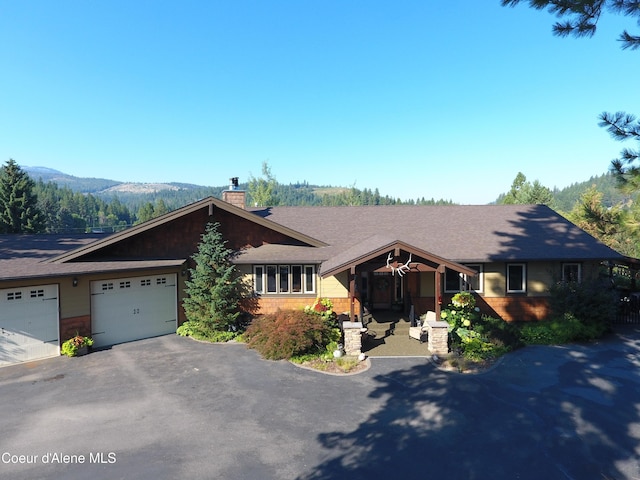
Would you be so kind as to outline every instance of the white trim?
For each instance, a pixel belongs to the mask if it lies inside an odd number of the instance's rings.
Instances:
[[[252,266],[252,285],[254,293],[262,295],[268,294],[293,295],[306,295],[315,294],[317,289],[316,281],[317,271],[317,266],[312,264],[299,264],[271,264],[267,265],[259,264]],[[294,281],[294,275],[293,271],[296,266],[299,270],[299,279],[300,289],[297,291],[293,291]],[[285,268],[287,272],[287,290],[281,290],[281,275]],[[271,270],[274,274],[273,279],[274,289],[269,290],[269,276],[267,272]],[[311,288],[309,288],[309,278],[311,282]],[[261,282],[256,281],[260,277]]]
[[[526,293],[527,289],[527,269],[525,263],[507,263],[506,266],[506,276],[505,274],[506,285],[505,285],[507,293]],[[520,289],[509,289],[510,279],[510,267],[522,267],[522,284],[520,285]]]
[[[468,288],[469,280],[470,276],[467,275],[448,268],[445,270],[444,293],[455,293],[463,291],[471,291],[479,293],[483,293],[484,289],[483,287],[484,283],[484,267],[482,263],[465,264],[463,265],[478,272],[476,276],[471,278],[473,282],[477,278],[479,289],[472,289]],[[447,289],[447,281],[446,277],[447,273],[453,275],[457,274],[458,278],[458,286],[454,289]]]

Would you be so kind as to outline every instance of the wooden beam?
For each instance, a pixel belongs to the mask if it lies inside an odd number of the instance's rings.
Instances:
[[[445,270],[445,265],[439,265],[434,275],[435,279],[434,293],[435,301],[435,308],[436,318],[439,322],[441,319],[441,310],[442,288],[442,278],[444,274]]]
[[[350,312],[350,321],[353,322],[355,321],[355,288],[356,274],[356,270],[355,266],[352,266],[349,273],[349,290]]]

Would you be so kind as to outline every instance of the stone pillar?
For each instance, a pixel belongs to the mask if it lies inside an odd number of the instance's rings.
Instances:
[[[344,335],[344,349],[346,355],[357,356],[361,354],[362,340],[362,331],[363,327],[362,322],[352,322],[346,321],[342,323]]]
[[[445,355],[449,353],[448,344],[448,323],[445,321],[427,321],[428,329],[428,349],[432,354],[441,355]]]

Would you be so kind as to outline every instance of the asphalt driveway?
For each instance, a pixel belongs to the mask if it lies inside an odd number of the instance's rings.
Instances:
[[[338,377],[302,369],[288,363],[263,360],[240,344],[208,345],[172,335],[125,344],[78,358],[58,358],[0,369],[0,398],[3,409],[0,419],[0,478],[23,479],[132,479],[365,479],[410,478],[433,479],[640,479],[640,329],[626,328],[594,345],[562,347],[529,347],[509,355],[489,373],[466,375],[440,371],[423,358],[373,358],[369,370],[358,375]]]

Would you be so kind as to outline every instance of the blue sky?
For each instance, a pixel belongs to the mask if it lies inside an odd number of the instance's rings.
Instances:
[[[600,112],[622,110],[640,114],[640,88],[632,88],[640,76],[640,53],[621,50],[616,38],[624,27],[638,33],[633,19],[604,15],[595,37],[588,39],[560,39],[550,34],[554,16],[522,6],[501,8],[499,0],[359,1],[340,0],[182,1],[0,0],[0,162],[13,158],[22,166],[46,166],[77,176],[140,182],[184,182],[212,186],[227,185],[229,177],[260,176],[262,162],[267,161],[278,182],[379,188],[381,194],[401,198],[442,198],[468,204],[487,204],[508,190],[518,171],[550,188],[560,188],[605,172],[623,146],[597,125]]]

